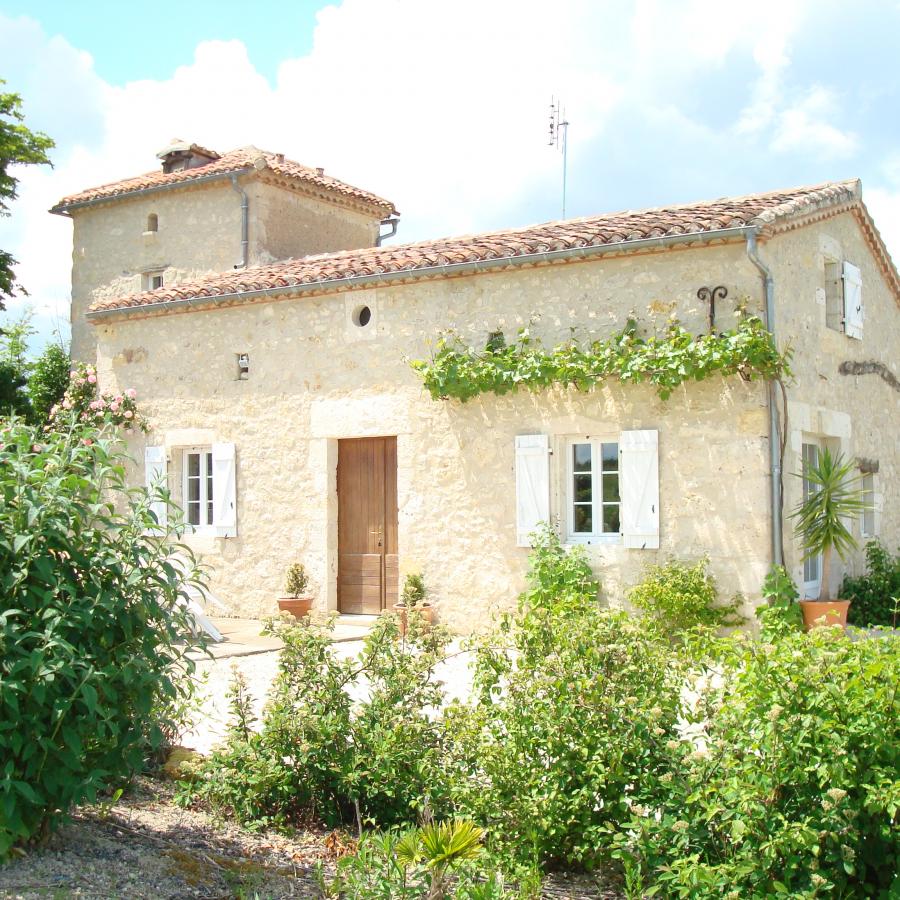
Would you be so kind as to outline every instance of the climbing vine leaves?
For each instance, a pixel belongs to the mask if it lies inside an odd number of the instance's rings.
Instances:
[[[779,351],[760,317],[742,313],[735,328],[719,333],[692,335],[676,321],[671,321],[662,335],[641,336],[637,322],[630,318],[623,330],[609,337],[581,343],[575,337],[548,350],[527,328],[520,329],[514,343],[506,344],[501,333],[492,334],[482,351],[467,344],[457,332],[449,331],[440,336],[430,360],[414,360],[411,364],[434,399],[457,399],[464,402],[483,393],[504,394],[523,386],[534,392],[554,386],[569,386],[583,391],[613,377],[626,384],[651,383],[664,401],[683,382],[703,380],[715,374],[725,377],[737,375],[748,381],[756,379],[775,380],[789,375],[790,350]]]

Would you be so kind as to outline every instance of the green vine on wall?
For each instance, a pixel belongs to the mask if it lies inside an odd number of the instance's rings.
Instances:
[[[483,393],[504,394],[523,386],[534,392],[557,385],[586,390],[612,377],[626,384],[651,383],[664,401],[678,385],[688,381],[701,381],[715,374],[725,377],[739,375],[745,380],[778,380],[790,375],[790,349],[779,351],[760,317],[738,311],[740,317],[734,330],[694,336],[673,319],[662,335],[641,336],[636,320],[629,319],[624,329],[610,337],[583,343],[573,338],[548,350],[527,328],[520,329],[516,341],[508,346],[495,331],[482,351],[467,344],[457,332],[449,331],[440,336],[430,360],[416,360],[411,362],[433,399],[457,399],[464,402]]]

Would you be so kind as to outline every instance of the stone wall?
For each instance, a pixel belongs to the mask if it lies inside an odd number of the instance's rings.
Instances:
[[[98,300],[125,296],[148,288],[145,272],[161,273],[167,285],[218,272],[229,271],[241,263],[241,197],[228,179],[175,190],[157,192],[74,210],[72,290],[72,356],[85,362],[95,357],[94,335],[84,318],[85,309]],[[377,237],[379,218],[301,195],[288,188],[264,183],[254,176],[243,176],[239,182],[248,194],[249,266],[316,253],[373,246]],[[157,215],[158,231],[147,231],[148,216]]]
[[[776,289],[776,329],[780,341],[789,341],[794,350],[795,379],[788,387],[789,402],[788,443],[785,465],[785,509],[788,514],[801,501],[800,456],[803,441],[817,441],[850,456],[878,460],[880,470],[875,476],[875,488],[880,508],[877,518],[879,536],[895,551],[900,543],[900,394],[877,375],[846,376],[839,373],[839,365],[846,360],[881,362],[899,377],[900,306],[881,273],[853,213],[846,213],[783,235],[762,251],[772,266]],[[865,317],[862,341],[826,326],[825,260],[849,261],[862,270],[862,293]],[[786,517],[785,538],[786,565],[799,582],[803,574],[802,555],[792,530],[791,520]],[[835,559],[831,586],[836,591],[846,570],[855,574],[864,571],[864,555],[860,549],[843,565]],[[851,524],[854,535],[861,539],[861,522],[856,518]]]
[[[465,404],[430,399],[407,361],[428,354],[429,344],[442,328],[452,325],[479,347],[499,327],[510,337],[525,324],[549,343],[567,338],[574,327],[582,337],[611,333],[631,314],[652,328],[663,328],[672,313],[695,332],[706,329],[706,307],[696,296],[699,286],[725,284],[730,299],[719,303],[718,328],[733,324],[733,302],[741,298],[758,311],[762,301],[759,275],[746,259],[743,243],[702,249],[669,251],[223,308],[107,321],[96,326],[102,382],[108,387],[134,387],[154,429],[148,443],[167,445],[174,460],[179,446],[234,441],[237,454],[238,535],[227,539],[194,535],[189,540],[214,568],[213,589],[235,615],[271,614],[288,564],[301,559],[308,567],[321,606],[336,605],[337,531],[335,474],[340,438],[396,434],[398,445],[399,552],[402,572],[422,570],[443,619],[460,631],[483,627],[494,609],[512,604],[523,583],[528,551],[516,546],[514,436],[540,432],[551,436],[552,517],[563,513],[563,446],[568,436],[614,436],[628,428],[659,429],[661,527],[660,550],[625,550],[618,541],[588,547],[608,603],[620,603],[644,566],[674,556],[691,559],[707,554],[724,596],[739,592],[752,602],[767,568],[769,553],[767,424],[764,386],[735,379],[682,386],[664,403],[647,387],[603,386],[587,394],[561,390],[479,398]],[[250,353],[250,379],[236,379],[235,354]],[[353,312],[365,303],[374,314],[366,327],[353,325]]]

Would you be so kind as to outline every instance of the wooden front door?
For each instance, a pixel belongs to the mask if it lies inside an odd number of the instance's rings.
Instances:
[[[340,440],[338,446],[337,490],[338,496],[338,609],[343,614],[376,614],[398,601],[397,515],[397,457],[395,436]]]

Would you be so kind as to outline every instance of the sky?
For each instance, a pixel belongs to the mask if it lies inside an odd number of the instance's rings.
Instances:
[[[26,123],[54,138],[53,168],[19,167],[20,197],[0,226],[0,247],[13,253],[39,330],[35,350],[57,330],[66,334],[71,263],[71,223],[46,212],[62,195],[157,168],[156,152],[176,136],[222,151],[250,144],[290,157],[392,200],[401,212],[398,242],[531,224],[561,218],[562,155],[546,141],[550,98],[561,97],[568,122],[567,217],[582,216],[861,177],[867,204],[896,261],[900,252],[900,0],[758,0],[752,4],[712,0],[368,0],[257,0],[253,3],[201,0],[168,8],[157,3],[96,0],[0,0],[0,77],[23,98]],[[6,317],[20,313],[24,301],[15,301]]]

